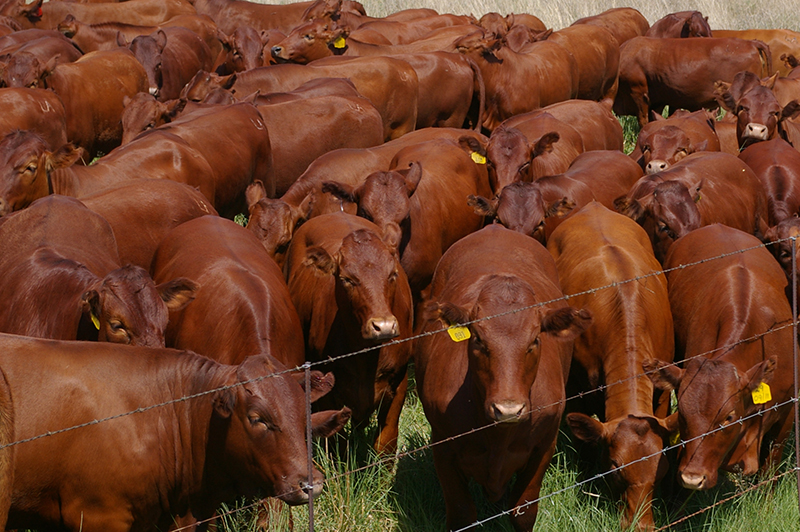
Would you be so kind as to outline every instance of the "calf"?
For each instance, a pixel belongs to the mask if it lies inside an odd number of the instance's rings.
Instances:
[[[647,124],[640,131],[637,139],[637,143],[631,155],[647,174],[663,171],[692,153],[699,151],[720,151],[720,141],[716,132],[716,122],[714,118],[708,111],[702,110],[691,113],[682,110],[665,119],[657,113],[651,112],[652,121]]]

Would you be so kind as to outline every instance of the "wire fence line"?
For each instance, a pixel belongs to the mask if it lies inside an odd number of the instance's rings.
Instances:
[[[391,341],[379,345],[332,357],[326,360],[305,363],[301,366],[290,368],[190,395],[177,398],[118,414],[15,441],[0,446],[0,450],[44,438],[118,419],[127,416],[186,401],[269,378],[302,371],[306,371],[306,383],[311,368],[348,358],[390,346],[400,344],[447,331],[447,327]],[[796,242],[796,237],[789,237],[684,264],[597,287],[580,292],[473,320],[458,325],[468,325],[568,300],[581,295],[587,295],[651,277],[705,263],[788,241]],[[325,479],[325,483],[400,459],[495,426],[503,422],[496,421],[459,434],[381,459],[366,465]],[[518,512],[541,501],[612,474],[615,470],[610,470],[551,493],[537,499],[499,513],[460,529],[468,530],[514,512]],[[741,344],[751,342],[796,325],[795,320],[775,324],[766,331],[721,347],[666,364],[673,367],[696,358],[706,357],[718,351],[730,349]],[[658,370],[644,371],[641,373],[585,391],[547,405],[540,405],[521,415],[525,416],[590,394],[599,392],[626,381],[643,377]],[[691,439],[667,447],[658,452],[641,458],[619,467],[616,470],[635,464],[684,445],[690,441],[723,430],[728,426],[715,429]],[[256,507],[263,503],[260,501],[216,515],[206,520],[176,529],[178,531],[225,516]],[[741,424],[746,420],[798,401],[796,396],[789,400],[735,421]],[[275,496],[280,497],[302,490],[295,488]],[[800,469],[796,468],[768,480],[773,480]],[[306,392],[306,406],[310,408],[310,394]],[[313,531],[313,520],[308,528]]]

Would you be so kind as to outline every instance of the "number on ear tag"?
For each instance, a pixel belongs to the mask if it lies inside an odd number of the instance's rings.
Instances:
[[[470,332],[468,328],[464,326],[450,326],[447,330],[451,338],[455,342],[460,342],[469,339],[471,336]]]
[[[486,164],[487,161],[486,157],[477,152],[471,152],[471,157],[474,162],[478,164]]]
[[[762,382],[752,393],[753,403],[757,405],[760,404],[764,404],[772,400],[770,388],[767,384]]]

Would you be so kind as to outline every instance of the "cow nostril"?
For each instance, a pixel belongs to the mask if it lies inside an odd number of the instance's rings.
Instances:
[[[282,47],[278,46],[273,46],[271,49],[271,53],[273,57],[278,57],[282,52]]]

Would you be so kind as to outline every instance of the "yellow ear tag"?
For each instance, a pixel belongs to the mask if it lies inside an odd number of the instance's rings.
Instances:
[[[764,404],[772,400],[770,388],[767,384],[762,382],[752,393],[753,403],[757,405],[760,404]]]
[[[333,43],[334,48],[340,49],[345,48],[346,44],[345,38],[343,36],[339,36]]]
[[[478,164],[486,164],[487,161],[486,157],[477,152],[471,152],[471,157],[474,162]]]
[[[671,437],[669,442],[670,446],[674,446],[678,444],[680,440],[680,434],[681,433],[677,432],[672,436]]]
[[[471,336],[470,332],[468,328],[464,326],[450,326],[447,330],[451,338],[455,342],[460,342],[469,339]]]
[[[93,323],[97,330],[101,329],[100,328],[100,325],[99,320],[92,312],[90,315],[92,323]]]

